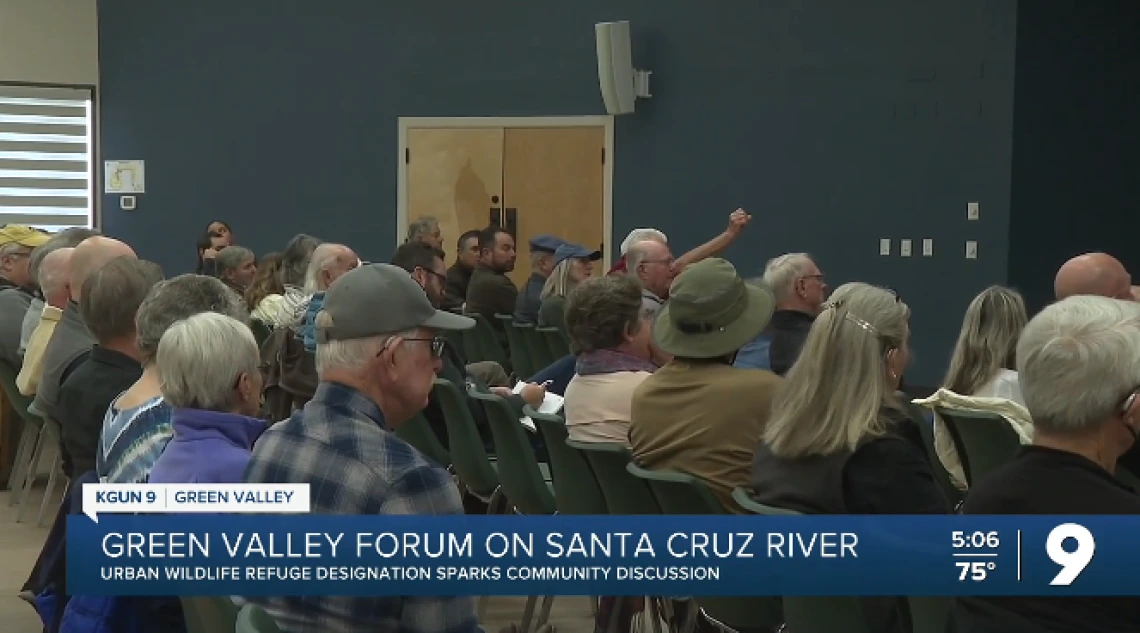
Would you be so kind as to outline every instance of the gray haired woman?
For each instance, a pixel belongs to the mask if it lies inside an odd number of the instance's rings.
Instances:
[[[150,483],[237,483],[241,481],[254,442],[265,429],[265,422],[255,417],[260,407],[262,385],[258,348],[252,333],[244,323],[222,314],[205,311],[175,323],[163,334],[158,347],[156,363],[163,396],[173,408],[172,421],[174,436],[154,465],[149,479]]]

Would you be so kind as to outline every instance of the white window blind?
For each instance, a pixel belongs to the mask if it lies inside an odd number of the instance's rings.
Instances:
[[[94,220],[92,186],[94,171],[92,140],[93,131],[91,91],[83,89],[18,86],[0,86],[0,224],[24,224],[50,231],[76,226],[91,227]]]

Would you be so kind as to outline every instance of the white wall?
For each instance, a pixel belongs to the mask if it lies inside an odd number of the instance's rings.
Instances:
[[[96,0],[0,0],[0,81],[41,83],[98,85],[98,33]]]

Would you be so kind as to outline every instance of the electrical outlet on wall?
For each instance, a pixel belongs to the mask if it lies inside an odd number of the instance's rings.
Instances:
[[[931,257],[933,254],[933,240],[929,238],[923,240],[923,257]]]
[[[978,245],[976,241],[971,240],[965,242],[965,257],[968,259],[978,259]]]
[[[891,252],[891,239],[887,238],[884,238],[879,240],[879,254],[882,256],[889,256]]]
[[[980,211],[978,202],[969,202],[967,206],[967,219],[971,221],[979,220]]]
[[[910,257],[912,254],[912,239],[902,239],[900,242],[900,255],[903,257]]]

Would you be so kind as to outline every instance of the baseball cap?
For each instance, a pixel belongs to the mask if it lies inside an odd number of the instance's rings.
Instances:
[[[546,252],[553,253],[557,251],[559,247],[565,244],[564,240],[552,235],[543,234],[532,237],[529,241],[529,247],[531,251]]]
[[[332,326],[314,328],[317,343],[394,334],[420,327],[442,330],[461,330],[473,327],[476,322],[471,318],[438,310],[433,307],[423,289],[406,270],[392,265],[379,263],[361,266],[341,275],[326,292],[321,311],[331,317]]]
[[[52,237],[48,234],[37,230],[25,225],[10,224],[0,227],[0,246],[6,245],[10,243],[17,243],[25,247],[34,248],[43,245]]]
[[[602,252],[599,250],[591,250],[581,245],[568,243],[558,247],[554,254],[553,263],[555,266],[568,259],[587,259],[591,261],[596,261],[602,258]]]

